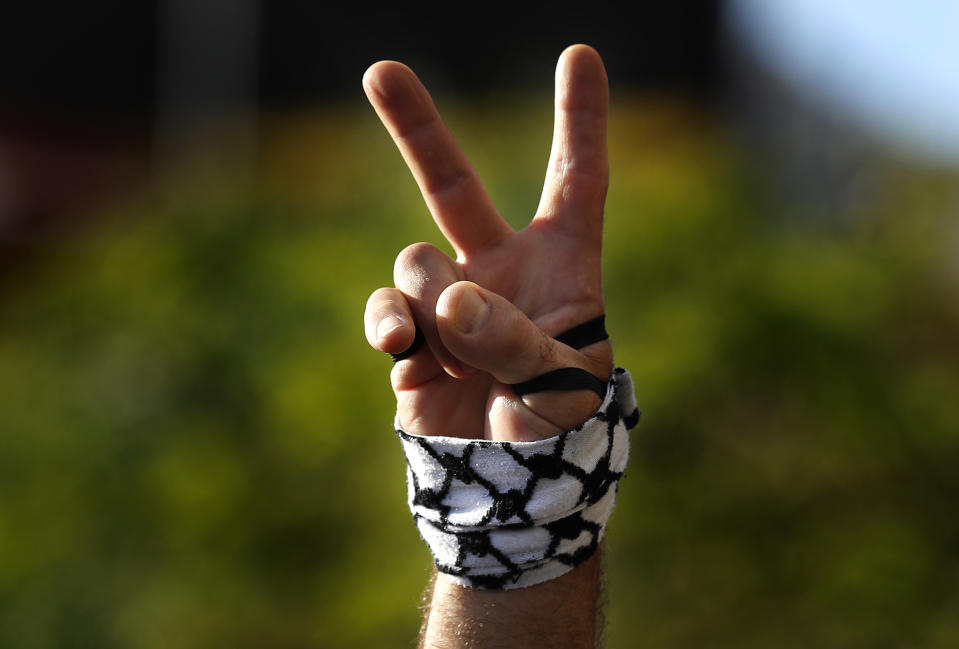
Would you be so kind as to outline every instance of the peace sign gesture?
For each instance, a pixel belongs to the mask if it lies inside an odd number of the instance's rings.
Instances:
[[[512,386],[560,368],[578,367],[606,382],[612,370],[612,347],[606,339],[576,350],[552,337],[604,314],[601,272],[602,221],[608,178],[606,131],[609,98],[605,70],[599,55],[589,46],[575,45],[562,52],[556,71],[554,135],[542,198],[533,220],[522,231],[514,231],[497,211],[477,175],[441,119],[427,91],[407,66],[386,60],[372,66],[363,78],[364,90],[412,172],[435,222],[457,253],[455,261],[433,245],[417,242],[398,255],[394,268],[395,288],[380,288],[369,297],[365,317],[366,336],[374,349],[396,355],[412,347],[419,331],[426,343],[395,365],[390,376],[403,429],[417,435],[443,435],[503,441],[528,441],[552,436],[584,422],[600,405],[601,399],[593,390],[546,390],[519,396]]]

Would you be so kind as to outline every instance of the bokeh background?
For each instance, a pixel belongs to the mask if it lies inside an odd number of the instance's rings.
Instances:
[[[368,292],[391,281],[392,257],[414,240],[444,244],[392,144],[361,95],[364,67],[381,58],[402,59],[418,71],[506,217],[521,228],[537,205],[550,139],[553,64],[563,46],[582,41],[599,48],[610,70],[612,101],[605,262],[608,321],[619,363],[633,371],[644,413],[607,541],[607,645],[612,648],[947,648],[959,645],[959,55],[954,34],[959,12],[947,2],[678,2],[635,7],[627,17],[595,5],[523,15],[494,7],[468,13],[243,0],[6,3],[0,14],[0,646],[14,648],[411,647],[431,562],[405,511],[402,456],[393,435],[388,360],[366,348],[360,320]]]

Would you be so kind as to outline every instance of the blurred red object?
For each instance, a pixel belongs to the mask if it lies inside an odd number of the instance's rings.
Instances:
[[[69,124],[39,121],[18,116],[0,115],[0,243],[9,244],[24,240],[36,241],[79,222],[87,222],[97,210],[145,183],[149,166],[147,138],[141,129],[112,129],[86,123]]]

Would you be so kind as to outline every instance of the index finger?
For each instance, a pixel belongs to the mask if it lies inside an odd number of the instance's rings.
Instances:
[[[494,246],[511,233],[512,229],[498,213],[473,168],[442,121],[429,94],[409,68],[395,61],[381,61],[368,69],[363,79],[364,90],[378,115],[388,130],[414,176],[433,218],[460,258],[466,258],[470,253]]]

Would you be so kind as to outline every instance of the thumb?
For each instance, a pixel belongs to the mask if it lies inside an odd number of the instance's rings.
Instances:
[[[596,367],[601,364],[547,335],[519,309],[506,299],[471,282],[461,281],[448,286],[440,296],[436,308],[436,321],[439,335],[445,347],[462,362],[487,373],[503,385],[501,393],[562,430],[567,430],[580,424],[591,416],[602,402],[597,394],[588,390],[559,391],[550,390],[518,396],[507,386],[529,380],[550,371],[566,367],[581,368],[607,380],[611,367]]]

